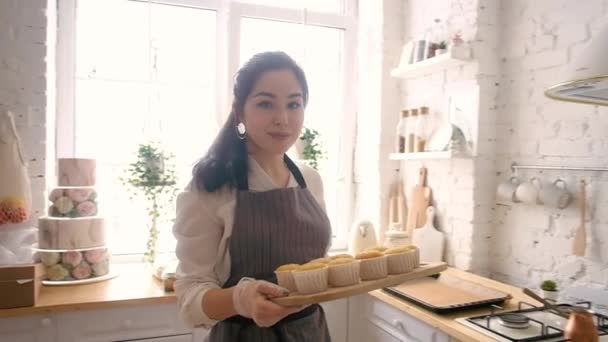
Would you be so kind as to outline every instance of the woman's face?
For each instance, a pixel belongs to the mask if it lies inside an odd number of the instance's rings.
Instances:
[[[302,128],[304,116],[304,101],[301,86],[291,70],[274,70],[265,72],[260,76],[246,100],[244,107],[243,120],[246,127],[248,143],[252,152],[275,154],[283,154],[291,147],[299,136]]]

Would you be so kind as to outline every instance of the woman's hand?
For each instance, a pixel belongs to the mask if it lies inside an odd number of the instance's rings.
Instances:
[[[257,280],[249,278],[242,278],[234,288],[232,295],[234,307],[237,313],[242,316],[253,319],[256,324],[261,327],[268,327],[273,325],[285,317],[293,313],[300,311],[304,307],[285,307],[277,304],[269,300],[269,298],[284,296],[288,294],[287,290],[275,284],[262,280]]]

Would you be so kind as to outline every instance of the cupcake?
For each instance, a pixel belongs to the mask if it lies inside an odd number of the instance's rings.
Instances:
[[[409,246],[405,246],[403,247],[398,247],[389,249],[383,253],[387,256],[387,260],[388,270],[389,274],[399,274],[413,271],[416,267],[417,261],[416,254],[417,248]]]
[[[274,271],[277,277],[278,285],[285,288],[291,292],[297,291],[292,271],[296,269],[301,265],[295,264],[286,264],[279,267]]]
[[[346,286],[353,285],[359,283],[360,279],[360,261],[354,259],[354,258],[343,257],[345,258],[338,258],[333,260],[328,263],[328,275],[329,285],[336,287]]]
[[[321,292],[326,290],[328,286],[328,268],[326,264],[322,263],[308,263],[298,267],[298,268],[292,271],[293,276],[297,290],[300,294],[309,294]]]
[[[371,250],[360,253],[356,255],[356,259],[360,260],[360,275],[362,280],[373,280],[383,278],[388,275],[387,263],[386,258],[383,253],[378,251]]]
[[[322,257],[324,258],[320,258],[314,259],[308,262],[309,263],[320,263],[325,264],[329,263],[330,260],[331,262],[331,258],[327,257]]]
[[[368,251],[374,251],[383,252],[387,250],[388,248],[384,246],[375,246],[377,247],[372,247],[365,250]]]
[[[348,254],[338,254],[330,257],[331,260],[347,258],[351,259],[355,259],[354,258],[352,255]]]

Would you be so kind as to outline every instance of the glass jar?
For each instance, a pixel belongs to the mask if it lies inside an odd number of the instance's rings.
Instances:
[[[415,134],[415,141],[414,152],[425,152],[426,142],[428,138],[429,116],[429,107],[421,107],[416,121]]]
[[[415,152],[416,138],[415,133],[415,129],[417,125],[418,117],[418,109],[415,108],[410,110],[410,114],[409,123],[406,129],[406,152],[410,153]]]
[[[406,147],[407,127],[409,124],[409,110],[401,110],[401,117],[398,123],[396,130],[397,142],[396,151],[399,153],[406,153]]]

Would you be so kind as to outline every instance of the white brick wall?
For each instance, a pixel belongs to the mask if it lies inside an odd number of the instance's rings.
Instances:
[[[8,110],[14,113],[18,130],[23,142],[25,154],[29,164],[29,173],[31,177],[34,216],[29,224],[35,224],[37,217],[47,211],[44,195],[46,185],[47,155],[53,155],[52,151],[54,138],[53,125],[47,125],[47,122],[54,122],[54,98],[48,95],[54,86],[54,77],[49,70],[54,65],[53,46],[54,32],[48,32],[47,27],[54,27],[54,0],[1,0],[0,5],[0,111]]]
[[[494,196],[497,183],[509,178],[511,162],[579,166],[608,165],[608,109],[554,101],[544,97],[544,88],[558,80],[560,71],[604,23],[608,23],[608,0],[577,2],[543,0],[539,1],[454,0],[448,1],[410,0],[400,4],[386,3],[402,10],[403,43],[421,34],[436,17],[445,20],[450,28],[462,31],[464,38],[472,45],[477,63],[448,70],[442,75],[430,75],[427,82],[416,80],[398,83],[402,101],[393,108],[384,102],[375,108],[382,108],[382,131],[394,138],[394,129],[400,109],[432,103],[442,103],[447,83],[475,79],[479,85],[478,121],[479,125],[477,157],[472,160],[407,161],[400,164],[408,191],[415,182],[418,168],[423,165],[429,169],[429,185],[434,191],[434,204],[437,208],[437,225],[448,236],[446,256],[450,264],[520,285],[536,287],[543,278],[556,278],[564,286],[577,285],[606,287],[608,256],[608,196],[605,191],[608,174],[595,173],[522,171],[521,176],[528,178],[536,175],[548,181],[560,176],[574,189],[583,176],[590,182],[588,190],[591,207],[588,231],[594,241],[588,258],[576,258],[571,255],[572,238],[578,222],[578,200],[564,211],[520,205],[496,206]],[[359,130],[359,139],[367,144],[359,144],[354,159],[367,162],[358,162],[354,174],[364,174],[372,161],[383,162],[385,157],[370,143],[381,139],[372,133]],[[357,186],[374,191],[379,187],[382,207],[386,200],[386,187],[392,175],[393,163],[385,162],[392,166],[373,183],[363,182]],[[377,126],[376,117],[360,107],[358,126],[373,129]],[[375,192],[373,197],[359,196],[357,211],[365,215],[379,196]],[[391,80],[383,78],[368,87],[390,92]],[[382,209],[372,206],[373,212],[385,228]],[[384,22],[384,28],[392,26],[389,15]],[[392,46],[396,42],[387,40],[384,44]],[[374,160],[367,159],[373,150]]]
[[[608,1],[602,0],[572,1],[528,0],[501,1],[502,24],[500,35],[500,49],[501,71],[498,101],[497,152],[498,181],[504,181],[510,174],[509,166],[511,162],[567,166],[608,166],[608,151],[606,133],[608,126],[608,109],[594,106],[554,101],[544,97],[543,90],[549,85],[559,80],[560,71],[597,31],[608,16]],[[557,279],[564,289],[572,285],[599,287],[608,290],[606,275],[608,271],[607,186],[608,174],[591,172],[529,171],[520,171],[522,178],[537,176],[547,181],[561,177],[567,181],[571,190],[576,191],[576,201],[566,210],[552,210],[538,206],[513,205],[496,207],[495,226],[490,257],[493,276],[520,285],[536,288],[541,280],[549,278]],[[592,212],[587,221],[587,233],[594,242],[586,259],[572,256],[572,241],[575,229],[579,224],[579,182],[582,177],[590,184],[587,188]]]
[[[498,63],[497,52],[497,2],[493,0],[440,1],[412,0],[403,3],[401,26],[404,33],[402,44],[423,34],[437,17],[447,24],[450,33],[459,31],[472,48],[476,62],[456,67],[430,75],[421,80],[400,81],[401,100],[398,106],[383,112],[384,124],[392,129],[386,131],[394,139],[395,135],[394,128],[400,109],[429,105],[432,111],[443,111],[447,93],[456,83],[464,85],[465,89],[480,96],[475,101],[470,114],[480,123],[477,148],[478,159],[466,159],[409,161],[401,162],[399,166],[404,175],[406,196],[417,180],[418,169],[422,166],[428,167],[428,184],[433,190],[433,204],[437,209],[436,226],[446,234],[446,258],[449,263],[460,268],[487,274],[489,265],[487,257],[492,227],[493,207],[494,168],[496,108],[495,104]]]

